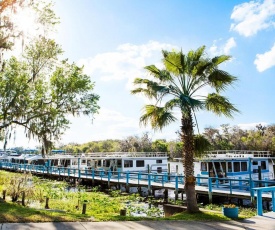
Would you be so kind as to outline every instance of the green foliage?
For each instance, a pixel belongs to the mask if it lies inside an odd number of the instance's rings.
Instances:
[[[119,197],[121,193],[121,191],[119,190],[111,190],[109,193],[110,196],[113,197]]]
[[[68,115],[78,116],[82,114],[91,116],[97,112],[99,108],[98,104],[99,96],[93,93],[94,85],[89,76],[83,73],[83,67],[78,67],[75,63],[71,63],[67,60],[61,60],[63,52],[59,45],[52,39],[46,36],[51,26],[56,24],[58,20],[53,11],[51,3],[47,4],[43,2],[35,3],[32,1],[26,6],[33,8],[38,15],[37,20],[40,25],[42,25],[44,33],[32,38],[23,49],[22,57],[13,57],[5,61],[0,73],[0,130],[2,135],[4,129],[4,134],[5,144],[10,139],[16,124],[25,128],[27,138],[36,137],[42,145],[42,154],[44,155],[50,152],[54,144],[54,141],[59,139],[68,127],[70,123]],[[14,3],[18,7],[19,2],[15,0]],[[30,2],[26,0],[21,2]],[[15,7],[13,4],[9,7]]]
[[[194,139],[194,143],[195,155],[197,157],[201,156],[206,152],[204,151],[210,150],[211,145],[209,141],[202,135],[195,135]]]
[[[39,196],[40,194],[40,200],[44,200],[43,199],[43,197],[46,197],[53,199],[60,199],[64,196],[65,192],[65,188],[69,185],[65,184],[67,183],[54,181],[46,180],[39,180],[35,183],[39,182],[39,186],[36,186]]]
[[[275,134],[274,130],[275,130],[274,125],[269,125],[264,127],[259,124],[254,129],[244,130],[237,126],[230,127],[228,124],[223,124],[220,129],[217,129],[209,127],[204,130],[204,135],[210,143],[213,150],[220,150],[218,149],[227,150],[237,149],[248,150],[255,150],[268,151],[275,152],[275,137],[274,139]]]
[[[160,152],[168,152],[168,142],[167,144],[166,140],[162,139],[159,139],[152,142],[152,147],[153,151]]]
[[[9,177],[6,185],[5,186],[5,190],[7,191],[7,195],[11,196],[13,202],[16,202],[23,192],[25,192],[26,197],[29,197],[33,195],[34,191],[32,184],[30,184],[31,178],[32,180],[32,175],[27,173],[23,173],[25,174],[16,175]]]

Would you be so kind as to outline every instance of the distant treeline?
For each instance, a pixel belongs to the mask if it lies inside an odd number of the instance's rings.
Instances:
[[[66,150],[67,153],[79,153],[100,152],[169,152],[171,157],[177,157],[181,156],[182,148],[182,143],[178,140],[173,141],[169,141],[169,142],[164,139],[153,140],[150,138],[148,133],[144,133],[141,137],[137,135],[131,136],[121,140],[116,139],[112,139],[97,141],[93,141],[83,144],[71,143],[67,145],[61,146],[62,149]]]
[[[224,124],[217,128],[208,127],[204,129],[202,136],[210,143],[208,150],[231,150],[235,149],[240,150],[258,150],[275,152],[275,125],[264,126],[260,124],[253,129],[245,130],[237,126],[229,126],[228,124]],[[98,141],[93,141],[83,144],[71,143],[60,147],[68,152],[73,153],[103,152],[168,152],[171,158],[180,157],[182,156],[182,144],[180,140],[180,137],[175,134],[175,140],[169,141],[163,139],[153,140],[150,138],[148,133],[144,133],[141,137],[137,135],[131,136],[121,140],[113,139]]]

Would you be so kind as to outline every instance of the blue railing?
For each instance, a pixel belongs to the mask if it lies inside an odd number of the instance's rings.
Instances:
[[[182,184],[184,186],[184,176],[175,174],[168,174],[167,172],[161,173],[130,172],[112,171],[105,171],[102,169],[97,170],[93,169],[82,169],[62,167],[58,167],[52,166],[48,167],[45,165],[21,164],[8,162],[1,162],[0,167],[23,171],[30,171],[38,173],[47,174],[52,174],[56,175],[80,178],[89,178],[94,180],[99,178],[107,180],[109,184],[110,181],[119,182],[123,179],[126,181],[124,181],[127,185],[130,183],[139,185],[142,182],[147,181],[147,185],[150,186],[154,183],[160,184],[163,188],[166,183],[173,183],[176,190],[178,190]],[[208,187],[208,192],[212,193],[214,188],[218,189],[221,188],[229,190],[229,194],[233,194],[233,190],[242,190],[250,193],[251,197],[254,197],[254,188],[262,186],[268,187],[269,186],[274,185],[275,181],[262,180],[258,180],[244,179],[240,177],[238,179],[230,178],[207,177],[199,175],[197,175],[196,180],[196,185],[201,186]]]
[[[255,190],[257,194],[257,215],[262,216],[263,214],[263,213],[262,196],[263,192],[271,192],[272,196],[272,211],[275,212],[275,186],[271,186],[273,187],[266,187],[256,188],[252,189]]]

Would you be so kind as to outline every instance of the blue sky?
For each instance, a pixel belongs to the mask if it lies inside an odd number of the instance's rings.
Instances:
[[[148,76],[143,67],[150,64],[160,65],[161,55],[161,50],[181,49],[185,52],[205,45],[208,56],[212,57],[216,55],[225,54],[232,56],[232,60],[221,67],[239,78],[237,83],[224,94],[232,101],[241,112],[230,119],[205,112],[198,112],[197,117],[201,132],[206,127],[218,127],[222,124],[238,125],[243,128],[255,127],[259,123],[266,125],[274,123],[275,113],[274,101],[275,77],[275,0],[254,1],[188,0],[100,0],[57,0],[55,6],[55,12],[60,18],[61,23],[58,27],[56,39],[65,51],[64,57],[85,67],[85,72],[90,75],[95,84],[95,92],[100,95],[99,104],[101,108],[93,121],[86,117],[72,118],[71,127],[62,138],[60,142],[66,144],[70,142],[84,143],[92,140],[113,139],[122,139],[130,135],[140,135],[147,130],[153,139],[159,138],[176,139],[176,132],[180,125],[179,121],[159,132],[152,131],[150,127],[139,127],[139,120],[142,108],[147,101],[143,98],[129,94],[134,78]],[[27,148],[35,144],[19,138],[12,145],[23,145]]]

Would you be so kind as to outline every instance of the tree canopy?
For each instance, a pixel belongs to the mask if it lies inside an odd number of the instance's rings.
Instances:
[[[6,10],[10,7],[23,7],[22,3],[26,3],[28,7],[32,7],[37,14],[37,19],[44,29],[42,33],[38,36],[32,37],[24,47],[22,54],[8,59],[2,60],[3,64],[0,74],[0,129],[3,135],[6,143],[14,132],[18,126],[24,126],[27,138],[37,138],[42,145],[42,154],[44,155],[48,153],[52,147],[54,141],[60,139],[65,130],[69,127],[70,121],[68,115],[76,116],[83,115],[87,115],[93,118],[93,114],[97,112],[99,108],[98,104],[99,96],[93,93],[94,84],[89,76],[83,73],[83,67],[79,67],[75,63],[71,63],[66,59],[62,59],[63,50],[54,40],[47,36],[48,25],[54,25],[56,21],[56,17],[49,4],[40,6],[39,3],[33,3],[33,1],[21,1],[4,1],[8,4],[5,9],[2,1],[1,9]]]

